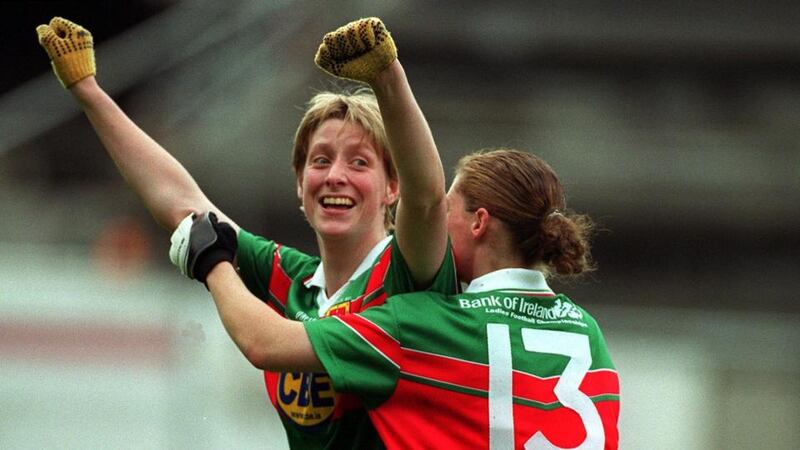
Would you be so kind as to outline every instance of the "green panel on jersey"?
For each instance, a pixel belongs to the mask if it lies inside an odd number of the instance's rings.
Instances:
[[[240,275],[248,290],[262,300],[269,303],[287,317],[294,318],[285,312],[283,303],[285,300],[279,299],[270,294],[269,284],[273,273],[273,263],[275,256],[275,250],[279,247],[277,243],[254,235],[244,230],[240,230],[238,237],[237,261]],[[310,256],[289,247],[280,246],[280,270],[285,272],[291,281],[292,276],[301,279],[312,275],[319,263],[320,258]],[[302,303],[309,304],[308,300]]]
[[[337,392],[357,392],[367,407],[375,406],[386,400],[394,390],[400,373],[398,368],[380,349],[366,341],[361,335],[354,333],[352,329],[337,319],[333,318],[304,323],[308,335],[314,349],[331,378]],[[369,309],[381,313],[388,318],[389,310],[382,307]],[[392,326],[383,326],[383,330],[391,333]],[[348,357],[340,352],[342,348],[346,348]],[[368,374],[368,376],[358,376],[358,374]]]
[[[481,342],[486,342],[486,323],[504,323],[509,325],[514,368],[541,377],[548,377],[561,374],[569,361],[568,356],[527,352],[523,349],[520,330],[524,328],[551,329],[586,334],[593,343],[592,364],[590,370],[613,367],[604,339],[594,319],[586,312],[563,295],[552,297],[523,296],[519,294],[508,294],[501,291],[463,294],[447,297],[434,293],[413,293],[392,298],[389,302],[395,311],[399,328],[403,331],[403,345],[426,352],[488,365],[488,354],[485,346],[475,346],[475,337]],[[431,320],[436,317],[443,319],[435,321],[435,327],[431,327]],[[440,303],[446,305],[446,309],[441,309]],[[442,335],[449,337],[441,340]]]

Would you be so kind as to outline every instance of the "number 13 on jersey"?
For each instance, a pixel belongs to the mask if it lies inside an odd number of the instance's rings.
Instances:
[[[606,441],[602,422],[596,406],[588,396],[578,389],[592,363],[591,351],[588,336],[581,334],[563,331],[521,328],[521,338],[525,351],[530,352],[564,355],[570,359],[554,388],[554,394],[561,405],[574,411],[578,414],[586,432],[586,436],[583,442],[574,449],[586,450],[603,449]],[[487,328],[489,363],[489,390],[488,394],[490,446],[491,450],[510,450],[514,448],[513,383],[512,351],[509,325],[490,323]],[[525,450],[549,450],[562,448],[553,445],[542,431],[538,431],[524,443]]]

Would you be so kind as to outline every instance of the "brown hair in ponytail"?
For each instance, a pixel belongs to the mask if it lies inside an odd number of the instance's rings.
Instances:
[[[473,212],[484,207],[491,215],[503,221],[510,231],[513,247],[519,250],[522,260],[529,266],[545,266],[547,272],[554,272],[560,275],[576,275],[593,269],[589,239],[594,225],[588,216],[571,213],[566,210],[564,189],[557,175],[547,163],[537,156],[517,150],[501,148],[478,151],[462,158],[456,167],[457,184],[455,188],[463,196],[466,209]]]

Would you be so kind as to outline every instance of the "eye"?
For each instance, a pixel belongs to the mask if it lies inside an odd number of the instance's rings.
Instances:
[[[367,167],[368,165],[368,161],[365,159],[361,158],[357,158],[353,160],[353,164],[356,166],[363,167]]]
[[[311,165],[313,166],[317,166],[326,165],[330,163],[330,161],[327,157],[323,156],[316,156],[311,159]]]

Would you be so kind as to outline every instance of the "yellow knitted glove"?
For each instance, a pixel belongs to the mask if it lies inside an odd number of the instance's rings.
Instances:
[[[335,76],[369,83],[385,68],[397,58],[397,51],[392,37],[380,19],[374,17],[357,20],[326,34],[315,56],[315,63],[322,69]]]
[[[79,25],[60,17],[53,17],[48,25],[39,25],[36,29],[39,42],[44,48],[50,57],[52,66],[56,75],[63,86],[67,88],[78,81],[96,73],[92,36],[90,32]]]

